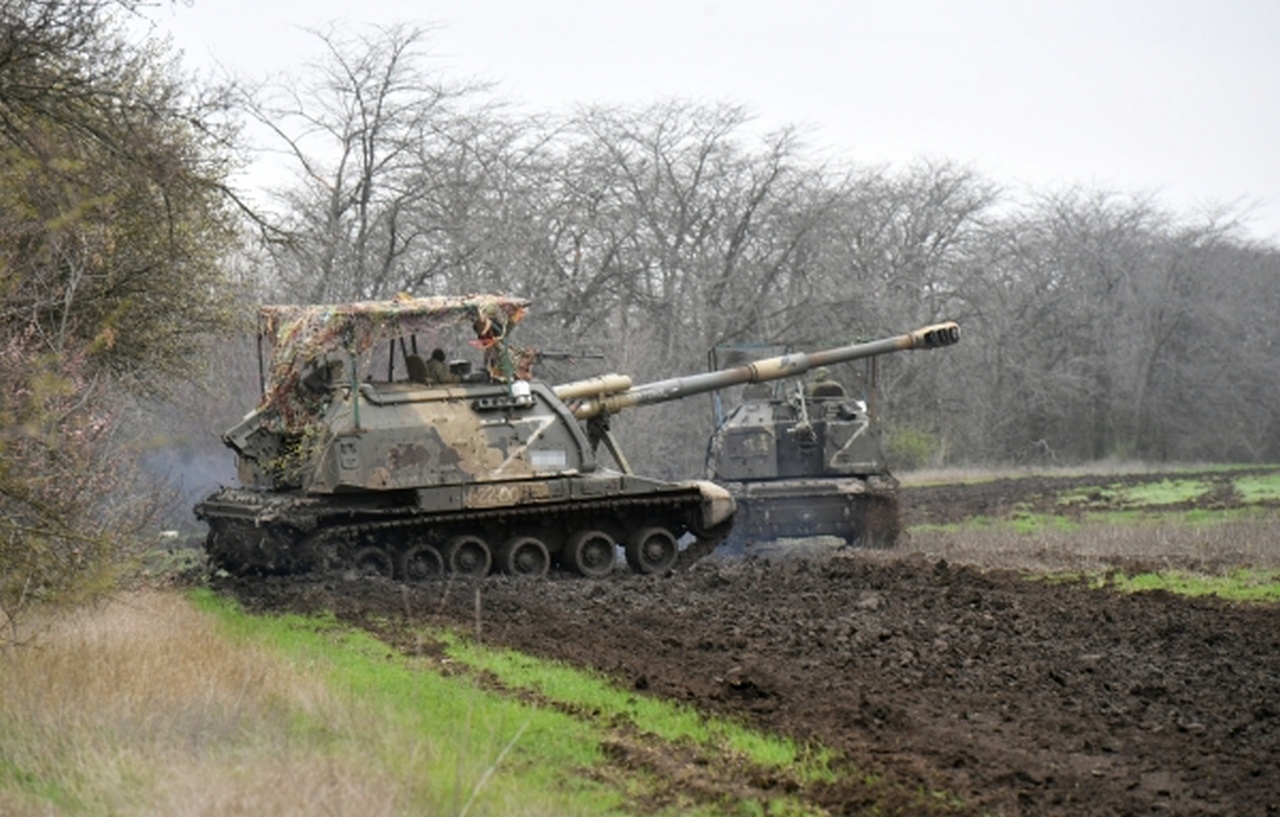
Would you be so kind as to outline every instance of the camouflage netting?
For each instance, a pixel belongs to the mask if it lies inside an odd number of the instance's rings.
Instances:
[[[356,358],[379,343],[405,336],[436,332],[461,325],[470,325],[477,335],[473,344],[485,351],[486,364],[491,375],[505,383],[524,374],[527,352],[507,346],[509,332],[524,316],[529,300],[502,295],[470,295],[415,298],[403,295],[388,301],[373,301],[334,305],[289,305],[263,306],[259,312],[259,334],[272,343],[267,386],[259,411],[272,414],[285,431],[300,431],[317,416],[319,396],[300,386],[306,368],[337,351]]]

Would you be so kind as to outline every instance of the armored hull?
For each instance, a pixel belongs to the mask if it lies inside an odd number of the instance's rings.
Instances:
[[[900,532],[897,479],[887,474],[860,477],[793,479],[765,482],[723,483],[736,501],[737,513],[729,544],[748,547],[753,544],[771,542],[783,539],[827,536],[841,539],[849,546],[887,548],[895,545]]]
[[[797,382],[777,390],[749,395],[718,424],[708,447],[706,476],[730,492],[738,505],[732,543],[748,547],[781,539],[827,536],[841,538],[848,546],[887,547],[894,545],[900,532],[896,479],[889,473],[875,427],[863,401],[839,396],[813,396]]]
[[[735,505],[727,491],[707,481],[666,482],[614,470],[597,463],[585,429],[552,387],[528,377],[526,361],[505,343],[526,302],[498,296],[468,296],[314,307],[267,307],[260,317],[260,331],[273,348],[260,406],[223,437],[237,453],[240,487],[224,487],[197,504],[195,514],[209,525],[206,547],[212,566],[234,573],[290,574],[334,569],[378,574],[413,581],[446,573],[481,577],[491,571],[539,577],[556,566],[593,578],[612,571],[619,550],[633,571],[658,574],[708,553],[729,532]],[[431,335],[458,323],[475,332],[484,370],[438,367],[434,381],[415,353],[419,334]],[[365,359],[380,341],[389,343],[380,363]]]

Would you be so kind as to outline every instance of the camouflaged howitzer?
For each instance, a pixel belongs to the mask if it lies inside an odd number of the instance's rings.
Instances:
[[[528,378],[528,365],[537,354],[510,344],[510,332],[523,317],[528,301],[504,296],[418,298],[327,306],[273,306],[260,309],[259,334],[272,348],[260,405],[223,437],[237,453],[239,487],[222,488],[196,505],[195,514],[209,525],[206,547],[212,566],[236,573],[287,574],[317,570],[346,569],[415,581],[447,572],[479,577],[492,571],[541,576],[554,564],[592,578],[611,572],[619,545],[633,570],[655,574],[709,552],[729,531],[735,505],[726,490],[708,481],[667,482],[610,469],[597,462],[584,427],[550,386]],[[475,373],[462,362],[435,383],[416,343],[461,324],[471,328],[486,365]]]

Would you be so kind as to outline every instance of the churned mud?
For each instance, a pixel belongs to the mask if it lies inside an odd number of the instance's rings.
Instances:
[[[918,542],[899,551],[829,551],[771,558],[709,558],[687,571],[663,577],[639,577],[623,572],[597,582],[557,575],[540,582],[497,577],[464,585],[445,582],[409,587],[379,579],[218,580],[215,584],[258,611],[330,611],[395,643],[406,626],[447,624],[479,634],[484,641],[602,671],[637,693],[667,697],[768,730],[837,749],[852,772],[833,784],[785,784],[790,795],[836,814],[952,813],[1013,815],[1280,814],[1280,608],[1163,593],[1123,594],[1077,582],[1030,581],[992,556],[987,564],[956,564],[932,555]],[[907,522],[954,520],[975,514],[996,515],[1053,493],[1055,485],[998,481],[976,485],[908,489],[904,494]],[[667,767],[697,763],[674,752],[659,756],[620,737],[610,758],[660,773],[698,802],[715,802],[717,786],[738,797],[748,784],[767,796],[770,782],[682,773]],[[869,773],[886,782],[869,790],[861,781]]]

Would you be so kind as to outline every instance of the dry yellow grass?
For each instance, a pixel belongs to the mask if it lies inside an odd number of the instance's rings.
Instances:
[[[1222,466],[1196,463],[1179,463],[1174,465],[1125,460],[1103,460],[1080,465],[1070,466],[1038,465],[1034,466],[991,466],[926,468],[893,473],[904,486],[957,483],[1037,476],[1066,477],[1077,476],[1141,474],[1174,471],[1198,471],[1213,470]]]
[[[402,788],[389,782],[376,767],[324,749],[322,741],[288,741],[289,734],[313,722],[340,733],[344,719],[355,715],[332,698],[321,681],[252,646],[229,643],[182,597],[156,591],[124,594],[88,614],[84,610],[42,622],[42,636],[32,645],[6,649],[0,656],[0,813],[16,816],[72,813],[138,815],[398,814]]]
[[[1185,570],[1209,574],[1224,574],[1240,568],[1280,569],[1280,512],[1262,506],[1217,514],[1184,514],[1169,512],[1079,514],[1074,521],[1065,517],[1001,519],[943,526],[920,526],[902,539],[897,552],[913,552],[954,562],[1015,569],[1036,573],[1071,571],[1093,572],[1110,569]],[[1116,461],[1061,468],[923,470],[900,476],[904,485],[952,484],[1005,478],[1095,476],[1181,472],[1196,474],[1215,472],[1230,474],[1220,466],[1182,463],[1172,467],[1125,461]]]
[[[1015,569],[1035,573],[1074,571],[1090,572],[1112,568],[1155,570],[1189,570],[1210,574],[1223,574],[1238,568],[1280,569],[1280,514],[1272,512],[1228,517],[1218,521],[1195,524],[1162,523],[1158,520],[1118,523],[1102,521],[1085,522],[1067,529],[1044,527],[1031,532],[1019,532],[1011,526],[971,527],[913,532],[902,541],[897,552],[918,552],[930,558],[944,558],[953,562]]]

